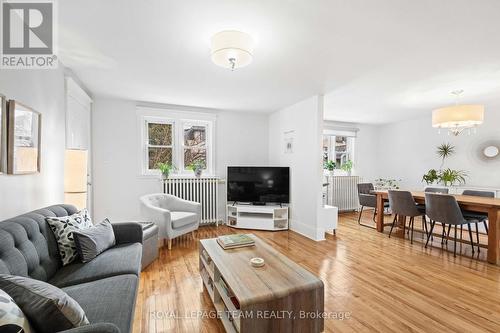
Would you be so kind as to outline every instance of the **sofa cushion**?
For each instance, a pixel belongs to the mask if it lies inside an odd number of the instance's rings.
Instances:
[[[133,318],[138,280],[137,275],[120,275],[95,281],[67,287],[63,288],[65,292],[79,303],[84,310],[91,324],[108,322],[114,324],[119,328],[121,333],[125,333],[130,332]]]
[[[73,232],[82,229],[91,228],[93,225],[89,215],[87,209],[84,209],[70,216],[58,217],[47,217],[46,220],[49,224],[57,240],[59,252],[62,260],[62,265],[65,266],[76,260],[78,255],[74,239]]]
[[[197,220],[197,215],[194,213],[188,212],[172,211],[171,214],[172,227],[175,229],[178,229],[183,227],[187,225],[195,223]]]
[[[44,333],[51,333],[82,326],[90,324],[82,308],[78,303],[62,290],[45,282],[25,277],[2,274],[0,276],[0,288],[9,294],[19,306],[37,332]]]
[[[112,225],[107,218],[103,222],[93,227],[86,229],[73,232],[73,236],[80,260],[84,263],[91,261],[104,251],[114,246],[116,243]]]
[[[0,273],[24,276],[28,276],[35,279],[46,281],[52,277],[61,265],[57,244],[53,233],[45,220],[46,217],[63,216],[71,215],[77,211],[75,207],[68,205],[56,205],[28,213],[0,222]]]
[[[87,263],[74,263],[60,269],[49,282],[54,285],[61,287],[78,284],[123,274],[133,274],[138,276],[140,272],[142,249],[142,245],[138,243],[118,245],[105,251],[93,260]]]

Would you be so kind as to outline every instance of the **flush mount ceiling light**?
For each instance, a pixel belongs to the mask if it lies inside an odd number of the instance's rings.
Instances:
[[[456,96],[457,100],[456,105],[441,108],[434,110],[432,114],[432,126],[441,129],[447,129],[449,134],[457,136],[466,129],[467,129],[469,133],[479,125],[483,124],[484,114],[484,105],[458,105],[458,98],[463,92],[463,90],[458,90],[451,93]]]
[[[227,31],[222,31],[214,35],[211,40],[211,55],[212,60],[216,65],[234,70],[234,69],[244,67],[252,62],[254,42],[252,37],[249,35],[239,31],[229,30]]]

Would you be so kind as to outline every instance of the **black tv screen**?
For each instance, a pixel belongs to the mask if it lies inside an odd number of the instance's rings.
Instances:
[[[289,167],[240,167],[232,166],[228,167],[227,180],[228,181],[227,190],[228,202],[272,203],[289,203]]]

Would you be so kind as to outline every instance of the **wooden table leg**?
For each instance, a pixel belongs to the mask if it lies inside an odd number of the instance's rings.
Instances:
[[[492,264],[499,265],[500,263],[500,210],[497,208],[491,208],[488,213],[489,230],[488,233],[488,248],[487,261]]]
[[[404,230],[406,229],[404,227],[406,223],[406,216],[400,215],[398,217],[398,227]],[[406,236],[406,232],[403,232],[403,238],[407,237]],[[409,229],[409,226],[408,227]]]
[[[377,231],[379,232],[383,232],[384,230],[384,202],[383,198],[381,194],[377,194],[376,196],[377,202],[377,206],[376,223]]]

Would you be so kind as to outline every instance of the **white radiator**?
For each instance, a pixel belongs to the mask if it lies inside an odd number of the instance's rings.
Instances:
[[[328,176],[328,181],[327,194],[326,196],[327,200],[327,204],[333,206],[337,207],[341,211],[353,211],[359,209],[359,203],[358,196],[357,185],[360,181],[360,177],[356,176]]]
[[[219,178],[211,177],[204,177],[200,178],[170,178],[164,181],[164,191],[166,194],[170,194],[186,200],[193,201],[201,203],[202,211],[201,224],[207,224],[214,223],[218,225],[218,188]]]

